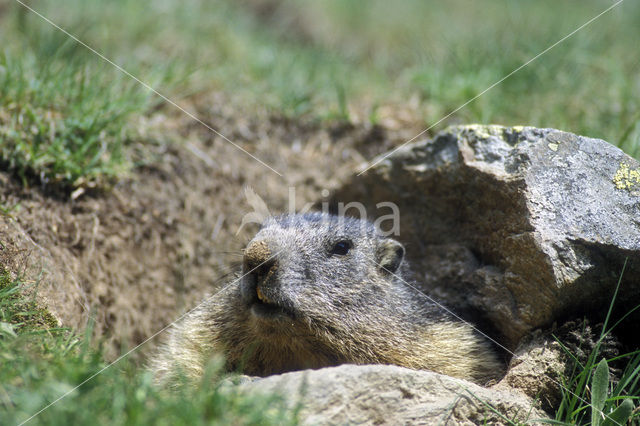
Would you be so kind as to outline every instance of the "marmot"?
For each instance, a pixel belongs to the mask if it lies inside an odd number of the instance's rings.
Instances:
[[[503,368],[490,344],[468,324],[457,320],[408,286],[402,277],[406,276],[405,249],[398,241],[382,236],[369,221],[317,213],[269,217],[244,251],[242,276],[205,302],[172,328],[167,343],[161,347],[150,365],[159,383],[171,382],[179,376],[200,377],[209,358],[216,353],[224,355],[228,369],[251,375],[263,376],[295,370],[326,367],[346,363],[363,364],[380,363],[429,370],[482,383],[496,377]]]

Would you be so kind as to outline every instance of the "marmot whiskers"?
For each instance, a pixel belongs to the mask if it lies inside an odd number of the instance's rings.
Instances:
[[[394,240],[383,236],[368,221],[316,213],[300,215],[287,215],[269,218],[246,248],[243,260],[243,276],[206,301],[173,328],[167,342],[150,363],[159,382],[172,382],[179,374],[199,378],[208,359],[217,352],[225,357],[228,369],[261,376],[308,368],[318,368],[346,363],[363,364],[394,364],[415,369],[424,369],[483,383],[500,373],[502,366],[492,348],[470,325],[457,320],[403,282],[406,269],[403,246]]]

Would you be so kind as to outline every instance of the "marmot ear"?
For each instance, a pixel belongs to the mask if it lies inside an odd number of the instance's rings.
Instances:
[[[384,239],[379,244],[377,252],[377,262],[382,268],[384,272],[391,273],[395,273],[400,266],[404,258],[405,250],[402,244],[392,239]]]

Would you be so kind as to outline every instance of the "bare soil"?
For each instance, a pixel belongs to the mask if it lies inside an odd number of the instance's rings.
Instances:
[[[191,101],[190,109],[211,126],[281,173],[281,177],[184,114],[165,108],[139,121],[139,148],[151,161],[138,167],[107,191],[83,194],[75,199],[57,196],[47,188],[26,188],[4,171],[0,171],[0,205],[17,207],[8,214],[0,214],[0,261],[37,289],[37,295],[61,324],[82,331],[92,317],[95,321],[94,335],[105,341],[109,358],[142,342],[225,283],[238,271],[243,247],[256,228],[246,227],[236,236],[244,215],[252,211],[245,198],[244,187],[249,186],[264,199],[273,213],[289,211],[290,188],[294,188],[296,208],[323,199],[323,189],[333,190],[351,176],[364,161],[418,134],[420,123],[411,112],[392,108],[380,109],[381,125],[355,124],[296,121],[270,116],[267,111],[248,112],[224,95],[214,94]]]

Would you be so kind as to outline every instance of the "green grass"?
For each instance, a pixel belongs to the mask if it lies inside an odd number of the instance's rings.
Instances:
[[[250,18],[237,13],[228,5],[202,1],[176,2],[154,9],[138,1],[120,0],[110,2],[66,0],[64,9],[55,1],[42,1],[31,5],[42,14],[146,83],[179,102],[202,93],[223,89],[245,104],[257,102],[282,115],[291,117],[309,113],[320,100],[336,105],[325,112],[327,116],[345,116],[338,76],[349,74],[343,64],[312,49],[290,46],[280,55],[281,46],[265,35]],[[14,3],[1,19],[0,34],[5,49],[0,53],[0,163],[9,168],[27,184],[33,181],[63,188],[100,186],[128,172],[136,161],[131,149],[134,144],[136,118],[156,108],[162,103],[160,98],[34,14]]]
[[[132,425],[158,424],[163,425],[186,424],[296,424],[296,413],[285,409],[281,400],[273,396],[246,396],[222,380],[218,364],[213,363],[202,382],[180,387],[170,392],[153,387],[150,374],[124,359],[73,391],[74,387],[100,371],[106,364],[99,349],[95,349],[88,339],[90,331],[79,337],[69,330],[54,327],[55,322],[48,312],[37,307],[33,300],[25,298],[23,286],[3,268],[0,272],[0,424],[11,425],[20,423],[72,389],[70,394],[32,419],[28,424],[67,425],[121,424]]]
[[[580,362],[566,347],[562,346],[566,354],[573,360],[573,372],[563,380],[562,392],[563,396],[561,403],[556,412],[556,424],[589,424],[595,426],[603,426],[624,425],[629,421],[635,425],[640,419],[640,361],[640,349],[633,352],[621,355],[607,360],[601,354],[601,346],[606,337],[615,330],[618,325],[635,311],[640,309],[640,304],[628,312],[611,327],[609,324],[626,264],[626,260],[608,310],[599,339],[585,362]],[[608,364],[623,361],[624,368],[620,377],[616,382],[610,380]]]
[[[250,112],[252,107],[265,107],[275,115],[297,118],[352,120],[352,108],[370,110],[361,117],[376,122],[376,105],[407,103],[410,96],[419,99],[415,119],[431,125],[609,6],[610,2],[591,0],[579,2],[471,1],[429,2],[408,0],[399,5],[379,0],[283,1],[268,13],[252,2],[190,0],[183,2],[157,2],[78,0],[41,0],[31,6],[166,95],[181,102],[217,91],[225,92]],[[137,142],[146,143],[132,131],[138,116],[154,111],[162,101],[23,7],[11,1],[0,18],[0,160],[26,181],[35,180],[63,186],[88,186],[121,176],[137,164],[131,146]],[[630,154],[640,158],[640,57],[635,52],[640,30],[640,4],[625,2],[443,122],[434,131],[453,123],[473,122],[554,127],[607,140],[624,148]]]
[[[640,412],[633,410],[640,405],[640,351],[625,354],[608,360],[601,357],[597,347],[591,354],[585,363],[579,363],[576,359],[573,374],[566,378],[563,384],[563,398],[560,406],[555,414],[556,424],[590,424],[594,425],[615,424],[610,422],[612,418],[620,424],[626,424],[632,413],[634,421],[640,421]],[[624,360],[625,367],[618,381],[614,382],[610,381],[608,363]],[[622,416],[623,411],[628,414]]]
[[[26,183],[32,179],[55,185],[88,186],[100,177],[117,176],[129,168],[123,151],[127,136],[123,128],[131,114],[143,108],[148,98],[134,83],[94,62],[84,50],[61,33],[45,30],[17,12],[14,18],[4,18],[2,39],[11,40],[0,55],[0,159]]]
[[[547,0],[532,2],[506,0],[470,2],[462,0],[443,2],[406,1],[398,4],[381,0],[329,0],[321,2],[288,0],[281,10],[285,17],[294,8],[302,14],[315,15],[316,26],[310,26],[316,44],[334,52],[356,64],[359,70],[375,70],[385,75],[389,84],[384,98],[406,98],[412,94],[419,94],[425,115],[425,124],[431,124],[483,91],[612,4],[604,1],[558,2]],[[640,5],[636,2],[625,2],[539,58],[454,115],[449,122],[471,122],[554,127],[594,137],[600,137],[624,147],[630,154],[640,157],[640,76],[637,72],[640,62],[635,44],[640,34]]]

